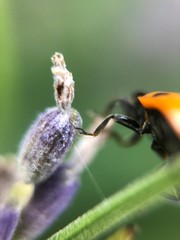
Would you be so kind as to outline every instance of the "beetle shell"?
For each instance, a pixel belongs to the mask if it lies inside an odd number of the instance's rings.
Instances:
[[[151,131],[153,138],[156,142],[156,146],[159,145],[168,156],[171,156],[176,153],[180,151],[180,94],[173,92],[163,92],[159,91],[153,92],[137,97],[147,113],[148,117],[148,121],[150,122],[151,127]]]
[[[146,94],[143,96],[138,97],[139,100],[144,107],[144,108],[149,109],[153,109],[158,111],[163,115],[178,137],[180,140],[180,95],[179,93],[171,92],[153,92]]]

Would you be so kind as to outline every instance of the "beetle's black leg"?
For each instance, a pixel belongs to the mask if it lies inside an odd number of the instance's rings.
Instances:
[[[114,116],[112,117],[115,122],[124,126],[125,126],[130,129],[138,133],[141,133],[141,127],[139,123],[135,120],[125,115],[119,114],[115,114],[111,116]]]
[[[132,119],[127,116],[120,114],[112,114],[105,118],[101,123],[95,130],[93,133],[89,133],[80,128],[75,128],[78,129],[80,134],[93,136],[97,136],[106,126],[111,119],[115,122],[122,125],[127,127],[127,128],[131,129],[136,132],[139,133],[141,133],[141,127],[138,122]]]
[[[106,126],[111,119],[113,119],[115,123],[116,122],[136,132],[129,140],[125,140],[121,137],[119,133],[117,133],[110,131],[109,134],[111,136],[117,141],[121,144],[125,146],[130,146],[135,143],[141,138],[138,136],[144,133],[149,133],[146,122],[145,121],[145,114],[144,109],[137,98],[137,96],[142,95],[144,95],[144,93],[139,92],[133,94],[133,101],[125,100],[127,99],[119,98],[115,99],[108,104],[103,114],[103,115],[107,116],[110,112],[112,112],[116,105],[119,105],[125,113],[127,115],[117,114],[112,114],[105,118],[100,125],[96,128],[94,132],[92,133],[87,132],[80,128],[78,128],[80,134],[93,136],[97,136]]]
[[[86,131],[81,128],[74,127],[77,129],[78,131],[79,129],[79,133],[83,135],[96,136],[104,129],[110,120],[111,119],[115,118],[114,117],[114,115],[109,115],[111,116],[106,117],[95,130],[93,133],[86,132]]]
[[[74,126],[75,129],[78,130],[79,134],[84,135],[91,136],[95,136],[94,133],[92,133],[88,132],[83,129],[79,127]]]
[[[164,159],[168,157],[166,156],[168,156],[166,152],[158,142],[154,139],[152,143],[151,147],[160,157]]]
[[[135,144],[141,139],[141,135],[136,133],[132,133],[134,134],[127,139],[124,139],[120,134],[115,131],[110,131],[110,135],[109,133],[110,137],[111,137],[119,144],[125,147],[129,147]]]
[[[75,127],[78,131],[79,129],[79,133],[83,135],[96,136],[104,129],[110,120],[111,119],[113,119],[114,115],[109,115],[111,116],[106,117],[95,130],[93,133],[86,132],[86,131],[81,128]]]
[[[116,106],[120,106],[118,107],[122,108],[123,112],[128,115],[131,116],[131,114],[137,112],[135,111],[136,105],[135,107],[133,102],[133,104],[126,99],[122,98],[119,98],[115,99],[110,102],[109,103],[106,107],[103,113],[104,116],[106,116],[110,114],[114,110]],[[137,102],[137,99],[136,100]]]
[[[104,116],[106,116],[110,114],[110,112],[111,114],[116,105],[122,106],[121,105],[121,100],[122,99],[118,98],[116,99],[115,99],[110,102],[109,103],[106,107],[103,113]]]
[[[130,100],[123,98],[117,98],[113,100],[107,105],[103,114],[105,116],[109,115],[117,105],[120,106],[125,114],[134,119],[139,120],[144,116],[144,110],[137,97],[146,94],[143,92],[136,92],[132,94],[132,99]]]

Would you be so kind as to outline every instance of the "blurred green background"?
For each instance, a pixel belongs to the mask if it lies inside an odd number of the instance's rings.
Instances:
[[[47,107],[54,105],[50,58],[55,51],[63,52],[68,69],[72,72],[76,83],[76,97],[73,105],[82,115],[84,122],[85,129],[91,121],[87,114],[87,110],[91,109],[101,112],[110,99],[119,96],[129,96],[131,92],[137,90],[152,91],[156,90],[179,91],[180,87],[180,2],[175,0],[110,1],[98,0],[84,1],[36,0],[26,1],[22,0],[10,1],[0,0],[0,7],[1,11],[0,18],[0,127],[0,153],[16,152],[23,134],[37,115]],[[106,196],[110,195],[128,184],[134,179],[159,166],[161,160],[150,150],[150,140],[145,137],[138,145],[127,150],[120,147],[110,139],[90,167],[91,172]],[[167,204],[150,212],[144,212],[133,221],[139,225],[141,230],[137,240],[147,239],[145,240],[159,239],[168,240],[180,240],[180,207],[167,202]],[[61,228],[96,204],[101,200],[87,172],[82,175],[82,187],[71,206],[41,239],[45,238]],[[129,132],[118,127],[119,131],[129,134]]]

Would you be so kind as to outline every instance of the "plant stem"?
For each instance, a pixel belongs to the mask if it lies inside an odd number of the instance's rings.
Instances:
[[[114,227],[118,224],[122,224],[126,222],[131,218],[140,213],[146,208],[146,209],[156,204],[160,203],[160,199],[159,194],[160,194],[172,187],[180,181],[180,159],[178,159],[171,164],[168,164],[164,167],[158,170],[153,172],[137,181],[105,200],[95,207],[71,223],[63,229],[58,232],[47,240],[65,240],[92,239],[100,235],[104,232]]]

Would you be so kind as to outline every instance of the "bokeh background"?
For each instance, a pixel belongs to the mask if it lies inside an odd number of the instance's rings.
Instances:
[[[16,152],[23,134],[37,115],[47,107],[54,105],[50,58],[55,51],[63,52],[69,70],[73,73],[76,84],[76,95],[74,103],[74,107],[80,111],[84,121],[84,128],[87,128],[91,121],[87,113],[90,108],[100,113],[111,99],[118,96],[130,96],[131,92],[138,90],[150,91],[159,90],[175,91],[179,92],[180,88],[180,2],[176,0],[108,1],[100,0],[83,1],[37,0],[26,1],[22,0],[10,1],[0,0],[1,11],[0,19],[0,153]],[[150,149],[150,139],[144,138],[138,145],[127,150],[117,145],[113,140],[109,139],[90,167],[91,172],[106,196],[110,195],[122,188],[135,179],[160,165],[160,160]],[[166,239],[180,240],[180,207],[167,202],[162,206],[151,211],[145,212],[133,220],[142,229],[136,239],[141,240]],[[40,239],[44,239],[101,201],[100,197],[86,170],[82,177],[82,187],[72,205],[50,229]],[[128,136],[129,131],[127,131],[119,127],[116,129]]]

